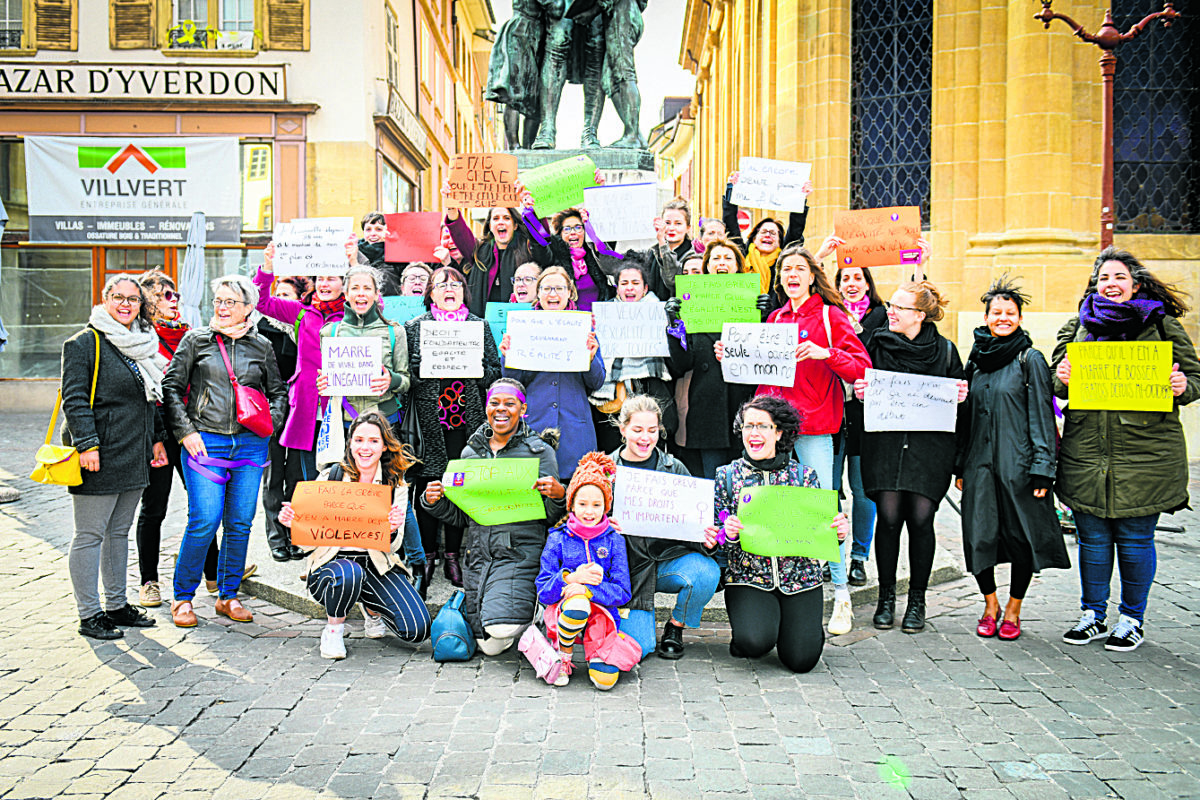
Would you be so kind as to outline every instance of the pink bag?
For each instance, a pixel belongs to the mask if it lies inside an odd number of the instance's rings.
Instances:
[[[642,660],[643,651],[639,644],[631,637],[622,632],[618,632],[614,635],[609,636],[593,657],[624,672],[628,672]]]
[[[535,673],[547,683],[553,685],[559,676],[562,666],[562,657],[557,649],[553,647],[537,625],[531,624],[522,635],[518,644],[518,650],[523,653],[535,670]]]

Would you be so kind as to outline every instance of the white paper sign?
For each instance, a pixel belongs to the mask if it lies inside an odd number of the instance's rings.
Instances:
[[[644,301],[631,303],[613,301],[594,303],[591,309],[595,319],[596,333],[603,357],[607,360],[620,357],[669,357],[669,350],[666,331],[667,322],[665,302]]]
[[[724,323],[722,327],[722,376],[727,383],[792,387],[795,381],[796,359],[796,349],[798,345],[798,327],[792,324],[758,323]]]
[[[424,321],[420,323],[420,379],[450,377],[483,378],[484,338],[484,322],[480,320],[470,321]]]
[[[346,242],[353,231],[353,219],[348,217],[298,219],[276,225],[273,235],[275,247],[274,272],[277,277],[297,276],[342,276],[349,267],[345,250]]]
[[[363,337],[326,337],[321,340],[322,361],[321,370],[328,383],[327,389],[320,394],[328,396],[363,396],[375,394],[370,390],[370,381],[382,373],[382,340],[373,336]]]
[[[584,206],[588,212],[589,220],[600,239],[607,242],[622,240],[655,239],[653,220],[658,215],[657,198],[657,185],[653,183],[638,183],[584,188]]]
[[[714,523],[714,481],[642,469],[618,466],[615,479],[613,517],[620,523],[623,535],[705,542],[704,529]]]
[[[587,351],[587,340],[592,328],[591,313],[576,311],[542,311],[516,311],[508,313],[506,330],[510,343],[504,361],[506,368],[546,372],[583,372],[589,369],[590,357]]]
[[[800,191],[803,184],[809,180],[812,167],[810,163],[784,161],[752,157],[741,157],[739,164],[739,177],[733,188],[731,199],[734,204],[760,208],[767,208],[801,212],[806,206],[806,196]]]
[[[873,369],[867,369],[865,375],[868,385],[864,395],[864,430],[869,432],[888,431],[930,431],[955,432],[958,385],[957,379],[926,376]]]

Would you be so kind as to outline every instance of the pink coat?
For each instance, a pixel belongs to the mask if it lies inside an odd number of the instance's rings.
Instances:
[[[260,293],[257,309],[260,313],[293,326],[299,316],[300,322],[297,340],[298,357],[296,370],[288,382],[290,412],[279,441],[283,447],[310,451],[314,449],[318,421],[324,409],[324,401],[319,395],[315,384],[321,360],[321,330],[325,323],[342,320],[343,314],[339,312],[325,316],[312,306],[301,302],[273,297],[270,293],[274,275],[260,270],[252,278]]]

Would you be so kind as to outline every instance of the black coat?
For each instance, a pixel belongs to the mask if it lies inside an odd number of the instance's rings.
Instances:
[[[499,253],[499,266],[495,283],[489,287],[488,278],[495,259],[494,241],[490,236],[478,243],[466,277],[469,300],[468,308],[476,317],[483,318],[487,302],[508,302],[513,290],[513,280],[517,266],[534,261],[544,268],[555,263],[549,247],[538,244],[525,229],[523,221],[517,220],[514,235],[508,246]]]
[[[430,312],[406,322],[405,328],[408,346],[410,376],[415,408],[423,439],[422,461],[415,466],[415,475],[440,480],[450,458],[458,458],[460,454],[447,452],[444,427],[439,422],[438,400],[442,378],[423,378],[421,374],[420,323],[434,319]],[[488,387],[502,375],[499,354],[489,325],[484,321],[484,376],[480,379],[460,379],[464,385],[461,402],[463,410],[464,426],[467,431],[474,431],[484,424],[484,399]],[[467,321],[480,321],[479,317],[469,313]]]
[[[721,364],[715,359],[714,346],[720,335],[716,333],[696,333],[687,335],[687,349],[683,348],[678,339],[672,336],[668,337],[670,349],[670,370],[672,375],[681,376],[690,371],[691,375],[687,399],[688,403],[683,440],[687,449],[715,449],[740,447],[740,441],[732,432],[732,422],[741,405],[754,395],[756,387],[748,384],[730,384],[723,379]]]
[[[269,342],[274,352],[279,373],[285,384],[289,382],[296,369],[298,354],[297,344],[291,335],[270,323],[274,320],[264,316],[259,321],[257,326],[259,334]]]
[[[863,402],[852,395],[844,404],[844,419],[845,453],[847,457],[861,455],[861,439],[864,423]],[[859,334],[860,340],[865,342],[874,330],[887,327],[887,320],[886,311],[883,305],[877,305],[871,307],[859,324],[863,331]]]
[[[96,344],[92,328],[88,326],[65,341],[63,346],[61,379],[63,422],[61,433],[63,444],[75,446],[80,452],[99,447],[100,468],[97,472],[82,471],[82,484],[67,488],[72,495],[110,495],[144,489],[149,483],[153,444],[164,441],[165,431],[155,403],[146,399],[142,383],[129,364],[104,334],[100,333],[100,357],[94,404],[89,408]]]
[[[1032,478],[1037,475],[1047,483],[1055,477],[1055,425],[1052,407],[1052,380],[1049,368],[1041,352],[1031,347],[1005,366],[993,372],[982,372],[972,360],[966,367],[970,388],[967,400],[959,408],[959,449],[957,474],[963,479],[962,528],[966,569],[974,575],[999,563],[1030,564],[1035,572],[1048,568],[1070,568],[1070,564],[1051,494],[1035,499]]]
[[[626,252],[625,257],[630,260],[631,265],[635,262],[644,269],[648,282],[648,291],[653,292],[659,300],[667,300],[675,295],[675,278],[682,272],[681,261],[690,253],[695,252],[693,241],[688,235],[675,249],[666,244],[657,244],[644,251],[631,250]],[[619,276],[620,264],[616,269]]]
[[[902,491],[916,493],[940,503],[950,485],[956,454],[956,437],[954,433],[923,431],[864,432],[861,441],[861,464],[864,492],[875,501],[877,494],[884,491]],[[947,355],[934,370],[923,374],[937,377],[964,378],[965,374],[957,348],[934,330]],[[867,338],[866,346],[873,363],[877,363],[878,349],[874,347],[874,336]]]
[[[610,273],[614,280],[621,264],[620,260],[606,256],[601,256],[597,251],[594,243],[587,241],[584,246],[585,254],[584,260],[588,273],[598,290],[597,302],[609,301],[615,297],[615,290],[610,279]],[[570,249],[566,242],[558,235],[549,237],[549,246],[554,264],[564,267],[570,274],[572,271]]]

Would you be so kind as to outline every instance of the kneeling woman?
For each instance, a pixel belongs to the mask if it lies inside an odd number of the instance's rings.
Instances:
[[[403,474],[415,463],[410,454],[392,434],[390,425],[380,413],[371,411],[357,417],[350,427],[343,461],[322,473],[319,479],[389,485],[393,491],[393,502],[388,518],[392,533],[392,548],[387,552],[348,547],[309,547],[307,587],[312,597],[325,607],[329,621],[321,636],[320,654],[323,658],[338,659],[347,657],[343,639],[346,614],[357,601],[368,611],[363,631],[368,638],[381,638],[387,629],[405,641],[416,643],[429,637],[430,613],[411,583],[407,568],[400,559],[405,537],[396,531],[403,528],[407,509],[407,486]],[[279,515],[280,523],[290,528],[295,515],[290,503],[285,503]]]
[[[557,479],[558,469],[554,448],[558,437],[535,433],[523,419],[528,410],[524,386],[517,381],[502,377],[489,387],[485,407],[486,422],[469,437],[462,457],[470,459],[538,458],[538,478],[532,487],[542,495],[546,518],[490,525],[479,524],[445,497],[441,481],[431,480],[422,496],[421,504],[432,516],[451,526],[469,526],[464,537],[463,579],[465,596],[462,609],[484,655],[497,655],[510,647],[522,630],[533,620],[536,607],[536,582],[547,532],[547,520],[561,519],[565,511],[565,489]]]
[[[724,518],[725,548],[729,559],[725,597],[732,633],[730,652],[735,657],[758,658],[776,648],[783,664],[795,673],[809,672],[818,662],[824,645],[821,562],[807,557],[762,557],[743,551],[739,538],[743,525],[737,516],[738,497],[745,486],[778,485],[820,488],[816,471],[791,459],[792,447],[800,431],[800,416],[785,400],[761,394],[743,405],[734,422],[743,442],[744,454],[738,461],[717,468],[715,484],[715,511],[719,520]],[[849,534],[849,521],[843,512],[830,520],[840,542]],[[708,546],[716,545],[718,528],[707,529]]]

